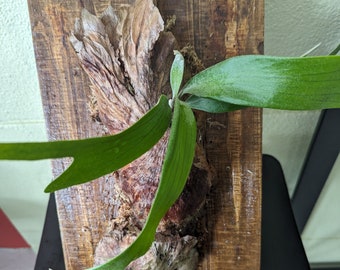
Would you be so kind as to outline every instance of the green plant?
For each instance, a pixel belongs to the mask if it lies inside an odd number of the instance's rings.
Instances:
[[[190,80],[181,88],[184,66],[184,60],[180,52],[175,52],[175,59],[171,68],[170,79],[172,91],[172,99],[168,100],[165,96],[161,96],[158,102],[148,113],[132,126],[119,134],[100,138],[94,138],[82,140],[33,143],[6,143],[0,144],[0,159],[15,160],[32,160],[52,158],[73,157],[74,161],[66,171],[46,187],[45,191],[50,192],[90,181],[120,168],[136,159],[155,145],[169,127],[171,127],[167,151],[164,160],[158,189],[146,223],[142,231],[135,241],[125,251],[105,264],[92,269],[123,269],[133,260],[144,254],[149,248],[153,240],[156,229],[160,221],[167,211],[176,200],[182,191],[190,171],[194,156],[196,137],[196,122],[192,109],[201,110],[214,113],[228,112],[251,106],[289,110],[308,110],[340,107],[340,56],[327,56],[296,58],[273,57],[252,55],[235,57],[219,63],[199,73]],[[333,53],[334,55],[339,51],[339,47]]]

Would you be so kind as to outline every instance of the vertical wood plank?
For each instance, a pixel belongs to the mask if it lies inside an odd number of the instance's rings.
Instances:
[[[60,140],[92,137],[100,135],[90,116],[88,105],[90,91],[88,79],[80,67],[78,61],[69,41],[69,37],[74,25],[75,18],[79,17],[82,8],[87,8],[88,10],[100,12],[109,5],[109,1],[76,1],[28,0],[36,59],[45,116],[50,140]],[[92,266],[94,250],[102,235],[103,231],[114,212],[114,205],[110,203],[110,193],[112,189],[104,178],[98,181],[56,192],[56,199],[62,239],[66,269],[84,269]],[[59,175],[69,165],[69,159],[53,161],[53,175]]]
[[[257,109],[249,109],[224,115],[204,115],[202,128],[209,161],[216,168],[217,178],[207,204],[206,224],[209,231],[207,246],[203,249],[205,253],[199,269],[259,269],[260,250],[261,190],[261,111]],[[110,1],[100,1],[80,0],[76,1],[28,0],[30,12],[34,44],[46,119],[50,140],[83,138],[101,135],[100,131],[92,123],[88,109],[89,82],[79,65],[68,40],[75,18],[79,17],[81,8],[85,7],[91,11],[100,12],[106,8]],[[263,0],[218,0],[210,1],[176,0],[171,1],[159,0],[158,5],[164,17],[175,14],[177,18],[176,25],[173,31],[181,46],[192,44],[205,66],[209,66],[228,57],[240,54],[255,54],[262,53],[263,41]],[[92,266],[94,250],[114,212],[115,204],[110,200],[112,189],[110,183],[114,182],[103,178],[97,181],[57,192],[56,197],[63,241],[63,246],[67,269],[82,269]],[[67,160],[54,162],[54,175],[61,173],[68,164]],[[121,0],[114,3],[131,2]]]
[[[260,269],[261,179],[261,160],[262,152],[261,147],[262,111],[254,108],[222,115],[205,115],[201,122],[200,133],[205,141],[205,145],[209,162],[215,167],[217,175],[212,191],[207,201],[206,223],[209,234],[203,257],[199,269]],[[228,57],[246,54],[263,54],[263,0],[226,0],[204,1],[178,0],[168,1],[158,1],[159,7],[164,16],[176,15],[176,25],[173,31],[181,46],[193,45],[199,57],[207,67]]]

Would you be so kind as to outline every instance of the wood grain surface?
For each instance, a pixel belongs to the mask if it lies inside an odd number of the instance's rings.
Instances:
[[[251,108],[226,115],[203,115],[200,123],[209,161],[216,168],[217,176],[211,193],[207,202],[207,213],[205,219],[208,230],[208,239],[200,265],[200,269],[260,269],[261,179],[261,110]],[[79,17],[81,9],[85,7],[92,12],[101,13],[111,1],[69,0],[28,0],[34,44],[44,109],[50,140],[83,138],[97,136],[101,133],[91,119],[88,106],[90,83],[79,66],[78,61],[69,41],[75,18]],[[209,66],[228,57],[243,54],[258,54],[263,52],[263,0],[220,0],[210,1],[176,0],[171,1],[159,0],[157,4],[164,18],[176,14],[176,24],[173,31],[180,45],[192,45],[205,66]],[[112,181],[104,177],[96,181],[57,192],[56,197],[62,235],[64,255],[67,269],[82,269],[92,266],[94,250],[115,210],[115,202],[110,201]],[[60,174],[70,161],[66,159],[53,162],[54,175]],[[112,2],[116,4],[131,2],[121,0]]]

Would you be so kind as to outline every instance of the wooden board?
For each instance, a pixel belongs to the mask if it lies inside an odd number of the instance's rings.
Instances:
[[[217,169],[217,180],[207,203],[206,223],[209,230],[209,240],[205,249],[206,253],[200,264],[200,269],[259,269],[260,265],[261,178],[261,111],[257,109],[249,109],[224,115],[205,115],[202,124],[208,128],[202,136],[205,141],[209,161]],[[75,18],[79,17],[81,8],[85,7],[90,11],[99,13],[105,9],[110,1],[91,0],[56,0],[28,0],[36,58],[45,115],[50,140],[92,137],[99,134],[90,117],[88,110],[89,81],[79,66],[77,58],[68,40]],[[158,5],[164,17],[175,14],[177,18],[173,31],[181,46],[192,44],[206,67],[227,57],[242,54],[257,54],[263,52],[263,0],[221,0],[209,1],[175,0],[171,1],[159,0]],[[94,250],[106,227],[114,210],[114,204],[110,200],[110,182],[103,178],[97,181],[57,192],[56,197],[67,269],[82,269],[92,266]],[[58,174],[65,169],[68,161],[55,161],[53,166],[54,174]],[[113,3],[131,2],[120,0]]]

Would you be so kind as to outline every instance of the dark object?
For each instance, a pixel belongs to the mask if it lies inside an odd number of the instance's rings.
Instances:
[[[45,270],[49,269],[58,270],[64,270],[65,266],[62,247],[60,233],[59,224],[57,214],[55,199],[54,193],[51,193],[50,196],[46,216],[42,236],[37,257],[35,266],[34,270]]]
[[[323,111],[320,117],[318,125],[315,131],[314,136],[312,141],[296,188],[293,195],[292,201],[292,205],[298,228],[301,234],[319,196],[332,168],[338,156],[340,148],[340,109],[329,109]]]
[[[279,162],[274,158],[265,154],[263,157],[263,163],[262,220],[261,256],[261,270],[288,270],[303,270],[310,269],[309,265],[296,224],[290,202],[290,200],[283,173]]]

